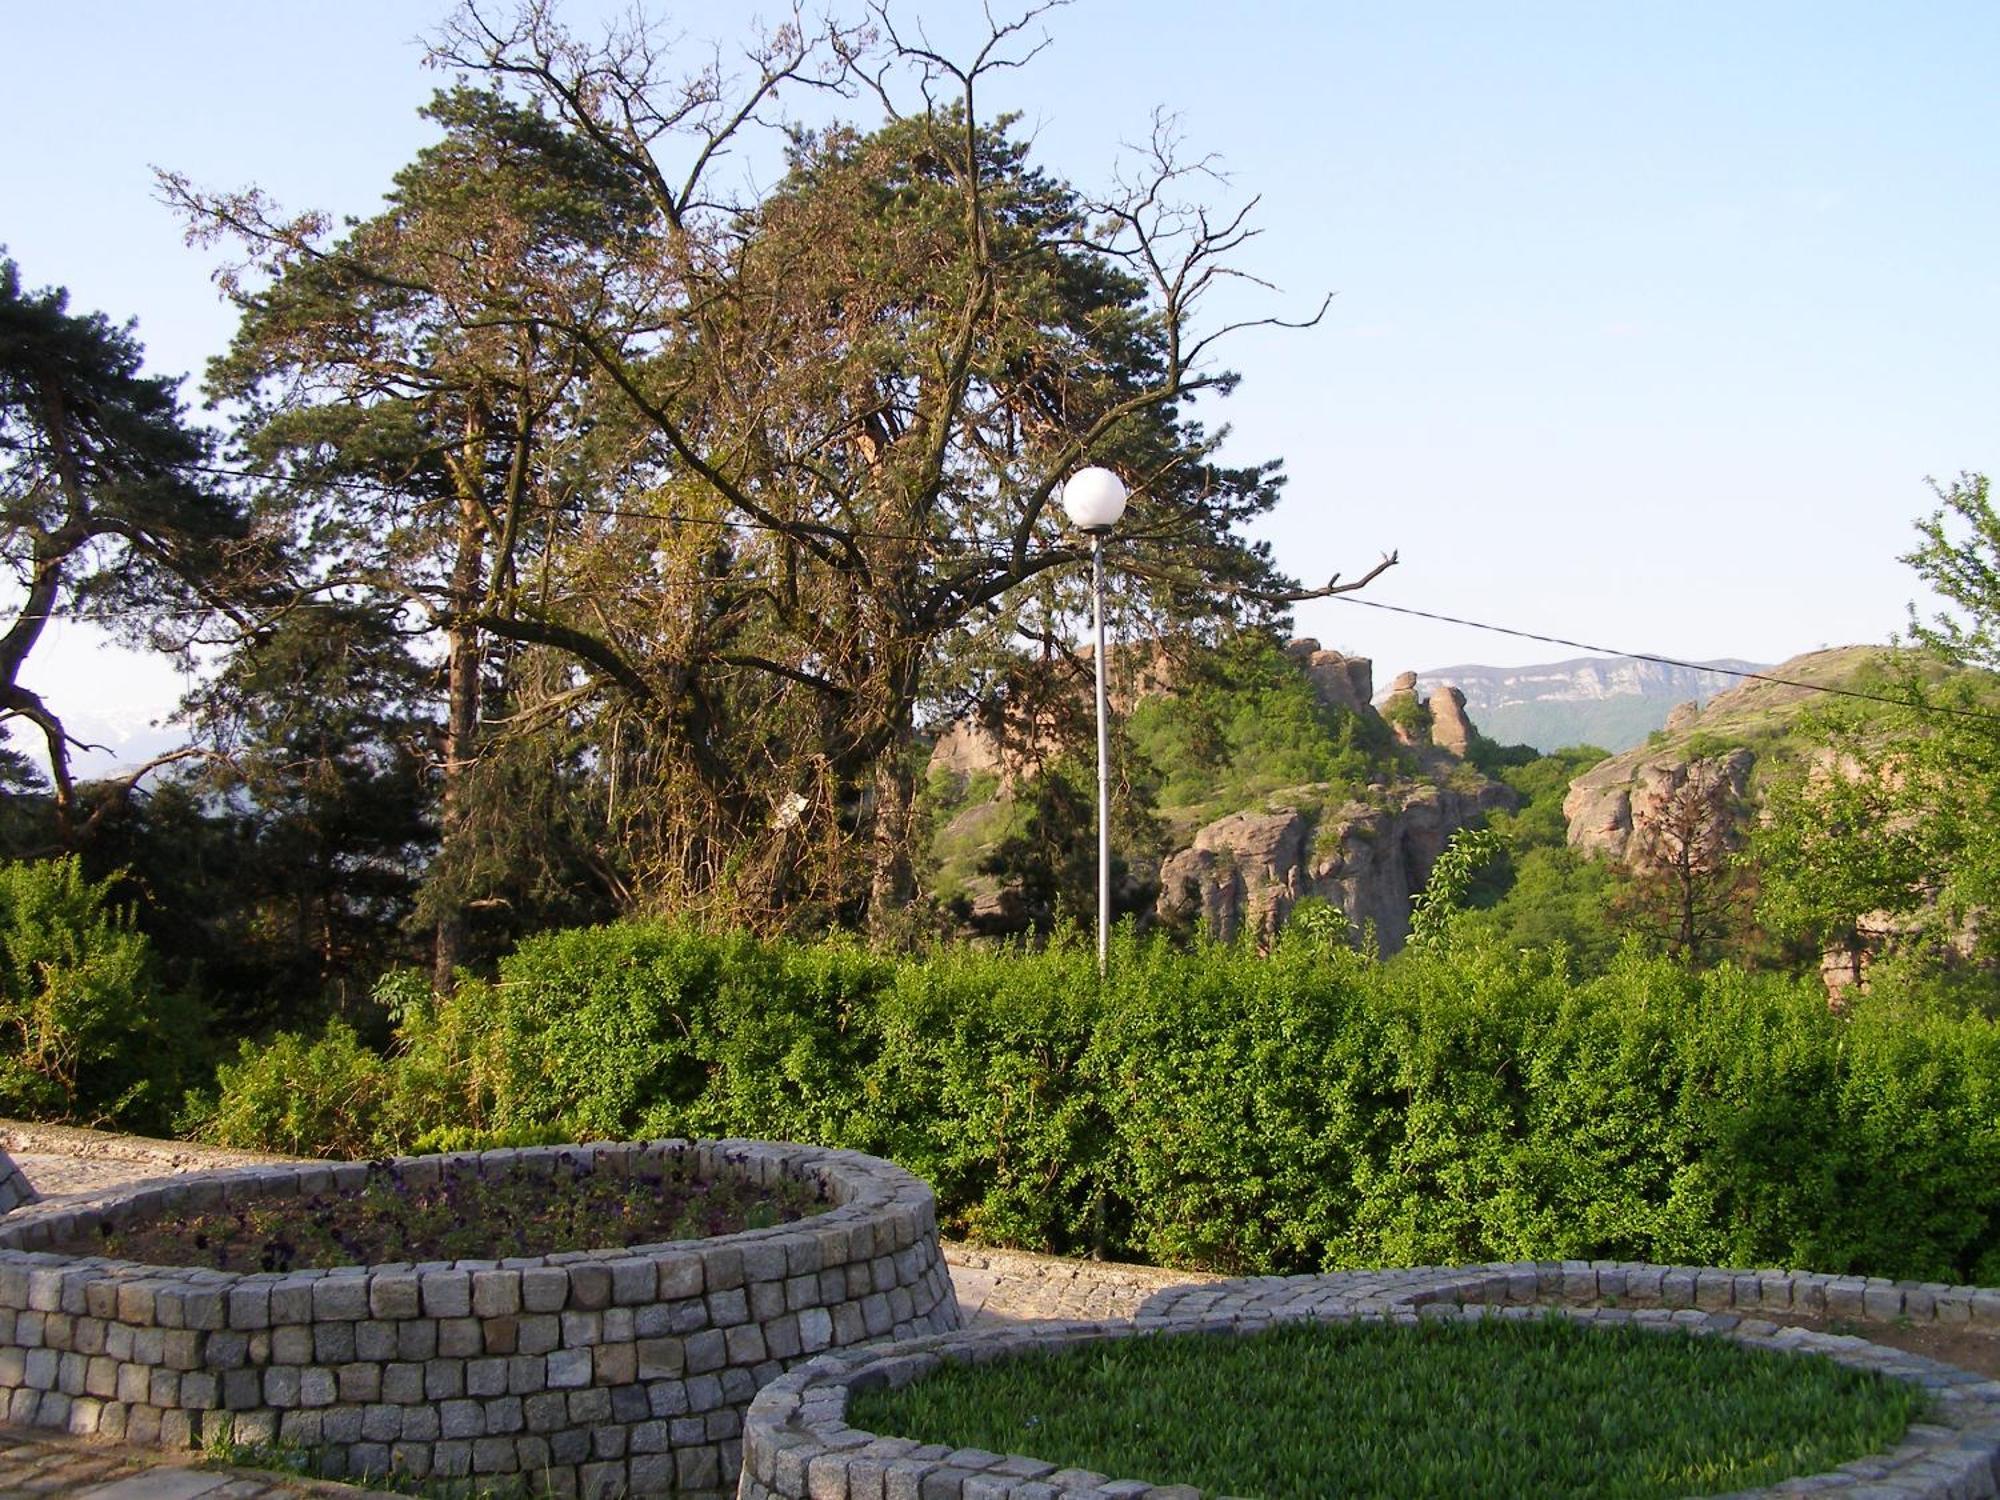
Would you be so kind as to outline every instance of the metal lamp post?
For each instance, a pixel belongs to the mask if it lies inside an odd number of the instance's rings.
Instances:
[[[1108,971],[1108,939],[1110,919],[1110,867],[1108,722],[1105,655],[1106,649],[1103,603],[1102,543],[1121,518],[1127,501],[1127,489],[1117,475],[1105,468],[1093,466],[1078,470],[1064,485],[1061,504],[1073,525],[1092,539],[1092,598],[1095,653],[1098,794],[1097,809],[1099,855],[1097,948],[1100,977]]]

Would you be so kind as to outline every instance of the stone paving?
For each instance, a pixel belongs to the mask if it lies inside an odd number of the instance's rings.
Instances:
[[[368,1493],[350,1486],[252,1471],[194,1467],[196,1455],[107,1446],[22,1429],[0,1428],[0,1498],[73,1496],[83,1500],[275,1500],[297,1500],[301,1497],[358,1497]]]

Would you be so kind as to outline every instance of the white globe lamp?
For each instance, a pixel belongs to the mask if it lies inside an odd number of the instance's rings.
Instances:
[[[1065,483],[1062,494],[1062,505],[1071,523],[1086,535],[1100,536],[1112,530],[1123,515],[1127,501],[1127,489],[1116,474],[1104,467],[1090,466],[1076,471]]]
[[[1099,863],[1097,927],[1098,968],[1101,977],[1108,972],[1108,940],[1111,900],[1110,887],[1108,713],[1105,665],[1106,649],[1103,600],[1103,542],[1126,511],[1127,488],[1114,472],[1099,466],[1087,466],[1074,473],[1063,486],[1062,505],[1072,525],[1091,538],[1091,590],[1095,656],[1098,780],[1097,814]]]

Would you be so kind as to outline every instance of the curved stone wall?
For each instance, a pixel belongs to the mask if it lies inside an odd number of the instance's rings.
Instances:
[[[818,1180],[837,1206],[807,1220],[710,1239],[548,1256],[257,1274],[161,1267],[48,1253],[100,1226],[216,1209],[243,1199],[361,1184],[370,1164],[301,1164],[214,1172],[151,1183],[77,1207],[42,1204],[0,1221],[0,1415],[12,1423],[170,1446],[199,1445],[225,1429],[239,1441],[280,1440],[315,1449],[329,1475],[402,1472],[416,1478],[519,1475],[532,1492],[720,1496],[735,1491],[742,1416],[756,1390],[819,1351],[958,1328],[959,1312],[938,1245],[932,1192],[909,1172],[859,1153],[743,1141],[665,1142],[522,1149],[394,1160],[389,1168],[413,1184],[451,1173],[548,1175],[567,1163],[622,1173],[693,1154],[704,1172]]]
[[[1724,1291],[1772,1311],[1825,1310],[1827,1284],[1860,1280],[1798,1273],[1750,1273],[1654,1266],[1569,1263],[1489,1266],[1228,1281],[1167,1289],[1130,1322],[1041,1324],[998,1333],[974,1332],[924,1338],[889,1348],[834,1351],[815,1359],[765,1388],[752,1405],[745,1427],[741,1500],[898,1500],[947,1496],[958,1500],[1194,1500],[1197,1492],[1166,1477],[1119,1479],[1023,1456],[944,1448],[857,1430],[845,1422],[849,1393],[858,1388],[905,1385],[950,1360],[979,1362],[1098,1339],[1166,1333],[1249,1334],[1285,1321],[1366,1319],[1414,1324],[1422,1320],[1544,1316],[1551,1308],[1579,1321],[1726,1337],[1751,1346],[1816,1355],[1925,1386],[1935,1402],[1930,1421],[1913,1425],[1898,1448],[1750,1495],[1847,1492],[1942,1500],[2000,1493],[2000,1382],[1864,1341],[1789,1327],[1734,1310]],[[2000,1293],[1883,1283],[1873,1305],[1887,1310],[1891,1287],[1907,1306],[1978,1308],[1988,1322],[2000,1308]]]
[[[6,1150],[0,1148],[0,1216],[18,1207],[38,1201],[39,1197],[21,1169]]]

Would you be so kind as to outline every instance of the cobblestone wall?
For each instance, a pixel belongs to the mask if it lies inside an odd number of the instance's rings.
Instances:
[[[1837,1307],[1874,1308],[1889,1317],[1935,1316],[1948,1321],[2000,1321],[2000,1292],[1791,1273],[1573,1262],[1249,1279],[1164,1289],[1132,1321],[1040,1324],[1013,1330],[922,1338],[890,1348],[830,1351],[770,1384],[753,1403],[746,1422],[740,1500],[1199,1500],[1196,1491],[1165,1476],[1125,1480],[1024,1456],[945,1447],[857,1430],[846,1422],[848,1396],[856,1387],[907,1385],[947,1361],[980,1362],[1099,1339],[1173,1332],[1240,1336],[1286,1321],[1370,1319],[1415,1324],[1421,1320],[1545,1316],[1552,1308],[1578,1321],[1726,1337],[1751,1346],[1822,1357],[1923,1385],[1933,1397],[1934,1411],[1893,1450],[1748,1496],[1807,1492],[1947,1500],[2000,1494],[2000,1382],[1852,1337],[1779,1326],[1754,1311],[1823,1312]]]
[[[16,1208],[37,1201],[39,1196],[8,1152],[0,1149],[0,1216]]]
[[[401,1472],[417,1477],[520,1475],[532,1491],[556,1494],[725,1496],[736,1489],[742,1415],[754,1393],[791,1365],[825,1350],[958,1328],[960,1316],[938,1245],[931,1190],[899,1167],[856,1153],[728,1140],[601,1145],[397,1159],[391,1169],[413,1184],[447,1173],[552,1174],[566,1157],[604,1171],[629,1172],[692,1152],[705,1172],[816,1178],[838,1206],[808,1220],[696,1242],[540,1257],[258,1274],[151,1267],[47,1252],[107,1224],[214,1210],[250,1198],[360,1184],[367,1163],[263,1167],[174,1178],[72,1208],[44,1204],[0,1223],[0,1392],[6,1421],[140,1443],[194,1446],[225,1430],[239,1441],[282,1440],[317,1450],[329,1475]]]

